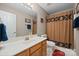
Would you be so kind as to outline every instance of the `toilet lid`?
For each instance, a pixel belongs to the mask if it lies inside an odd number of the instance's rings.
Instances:
[[[50,46],[55,46],[55,43],[51,41],[47,41],[47,45]]]

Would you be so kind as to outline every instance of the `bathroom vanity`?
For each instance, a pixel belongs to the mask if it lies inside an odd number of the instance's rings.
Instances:
[[[14,39],[16,39],[18,40],[13,42],[7,43],[5,43],[3,48],[0,49],[0,56],[46,56],[47,54],[47,41],[46,43],[47,39],[46,41],[47,38],[43,37],[39,37],[37,36],[29,38],[29,40],[25,40],[25,37],[27,36],[22,36],[24,37],[18,37]]]
[[[46,56],[47,54],[47,45],[46,40],[43,41],[27,49],[24,49],[26,50],[19,52],[21,53],[16,54],[16,56]]]

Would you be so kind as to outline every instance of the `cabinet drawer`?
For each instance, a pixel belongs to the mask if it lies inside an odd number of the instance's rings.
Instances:
[[[37,49],[41,48],[41,43],[37,44],[34,46],[30,48],[30,54],[31,54],[37,50]]]
[[[29,56],[29,49],[28,49],[26,50],[25,50],[15,55],[18,56]]]
[[[42,56],[42,53],[41,48],[39,49],[33,53],[32,54],[31,56]]]

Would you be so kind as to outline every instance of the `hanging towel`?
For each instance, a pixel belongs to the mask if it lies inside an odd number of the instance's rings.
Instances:
[[[4,24],[0,24],[0,41],[4,41],[8,40],[8,38],[6,32],[6,26]]]
[[[79,15],[78,18],[77,16],[73,22],[73,27],[75,28],[79,27]]]
[[[0,40],[1,42],[2,33],[1,35],[2,30],[1,32],[1,27],[2,27],[0,23]]]

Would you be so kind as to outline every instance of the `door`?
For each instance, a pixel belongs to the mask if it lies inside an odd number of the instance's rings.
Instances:
[[[37,22],[35,21],[33,21],[32,32],[32,34],[36,34],[37,32]]]
[[[34,52],[31,56],[42,56],[42,49],[40,48]]]
[[[6,27],[6,31],[8,38],[16,37],[16,15],[14,15],[14,14],[3,11],[0,11],[0,20],[1,18],[3,25],[4,23]]]
[[[46,56],[47,54],[47,40],[46,40],[42,42],[42,56]]]

